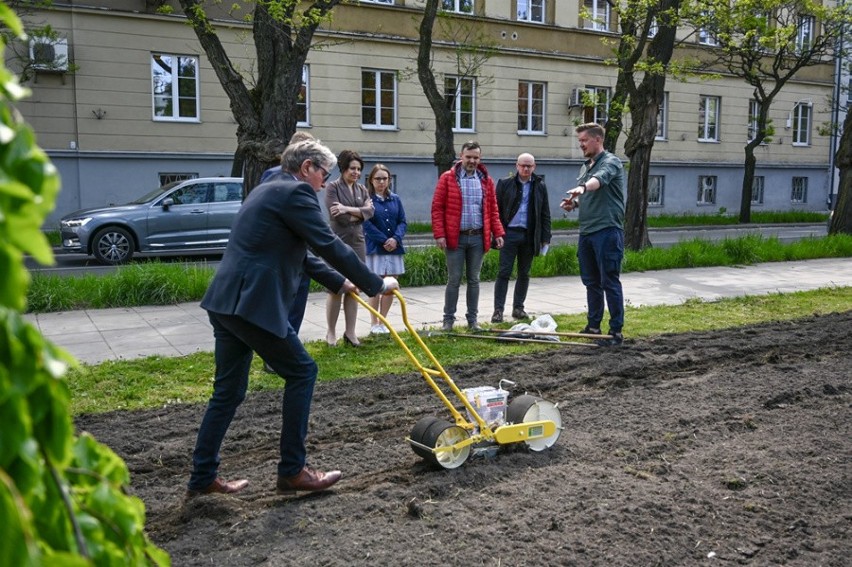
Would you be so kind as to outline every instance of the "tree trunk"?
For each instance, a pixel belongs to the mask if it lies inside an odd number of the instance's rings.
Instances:
[[[744,170],[741,191],[741,199],[739,215],[739,222],[744,224],[751,223],[751,217],[750,219],[754,176],[757,160],[754,151],[756,144],[747,143],[744,150],[745,154]]]
[[[625,246],[629,249],[637,251],[651,246],[647,228],[648,179],[651,161],[651,155],[657,131],[657,118],[659,103],[655,97],[659,95],[662,101],[665,76],[652,77],[647,75],[631,99],[631,115],[632,123],[625,146],[625,150],[629,160],[627,184],[627,199],[625,215]]]
[[[828,231],[829,234],[852,234],[852,112],[848,112],[844,121],[842,134],[839,147],[834,159],[840,172],[840,176],[837,199]]]
[[[253,38],[256,52],[257,70],[257,85],[249,89],[240,73],[233,65],[203,8],[201,0],[180,0],[180,4],[230,102],[231,111],[237,123],[237,147],[232,171],[238,172],[244,177],[243,187],[245,196],[257,185],[262,174],[265,170],[280,163],[280,155],[296,128],[299,96],[301,89],[303,68],[317,27],[342,0],[321,0],[310,5],[305,13],[311,13],[311,18],[296,17],[295,11],[300,7],[298,2],[279,3],[282,10],[270,14],[268,2],[256,2],[253,14]]]
[[[657,116],[665,95],[666,71],[656,72],[645,71],[641,82],[630,96],[631,119],[632,123],[625,145],[625,152],[629,159],[627,187],[627,200],[625,214],[625,246],[629,249],[637,251],[651,246],[647,228],[648,182],[651,160],[651,155],[658,129]],[[666,70],[673,54],[679,17],[678,12],[682,0],[662,0],[657,15],[658,31],[648,46],[646,59],[649,63],[661,65]]]
[[[438,87],[431,65],[432,57],[432,37],[435,19],[439,8],[439,0],[427,0],[422,21],[419,30],[420,38],[417,60],[417,68],[419,81],[435,117],[435,136],[436,150],[434,154],[434,162],[438,171],[438,175],[450,169],[455,160],[456,153],[454,148],[453,115],[449,107],[450,103]]]

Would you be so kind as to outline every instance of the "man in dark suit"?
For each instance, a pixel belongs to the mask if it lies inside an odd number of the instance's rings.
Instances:
[[[286,382],[283,398],[277,488],[280,493],[325,490],[340,479],[340,471],[321,472],[307,466],[305,443],[312,395],[318,369],[289,323],[287,318],[304,271],[329,289],[341,293],[359,289],[372,296],[399,288],[395,278],[382,278],[371,272],[345,244],[331,232],[323,216],[316,193],[322,189],[336,161],[334,154],[318,141],[308,140],[288,146],[282,156],[282,172],[254,189],[245,200],[234,223],[223,259],[201,303],[207,311],[214,330],[216,373],[213,391],[200,427],[193,455],[193,468],[188,486],[188,495],[238,492],[247,486],[248,480],[226,482],[218,477],[219,449],[236,410],[245,397],[253,351],[258,353]],[[327,264],[307,252],[308,247]]]
[[[506,231],[503,246],[500,250],[498,275],[495,282],[493,323],[501,323],[504,319],[503,314],[510,276],[517,257],[517,277],[513,295],[512,318],[525,320],[528,316],[524,309],[529,283],[529,275],[534,257],[545,251],[551,240],[551,218],[546,186],[542,178],[535,174],[535,157],[528,153],[523,153],[518,156],[515,175],[497,181],[496,195],[501,223]]]

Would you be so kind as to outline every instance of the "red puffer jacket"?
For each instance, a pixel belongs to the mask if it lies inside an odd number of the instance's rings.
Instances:
[[[461,189],[458,181],[462,165],[459,161],[449,170],[440,176],[433,197],[431,211],[433,235],[435,239],[446,238],[448,250],[458,248],[461,221],[462,201]],[[505,232],[499,218],[494,181],[489,175],[486,168],[481,163],[477,169],[482,173],[481,184],[483,192],[483,242],[485,253],[490,249],[492,237],[503,237]]]

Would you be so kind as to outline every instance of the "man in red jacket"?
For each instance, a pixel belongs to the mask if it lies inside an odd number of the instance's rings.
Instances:
[[[462,145],[460,159],[452,168],[440,176],[434,193],[431,212],[433,233],[437,246],[445,251],[448,274],[443,315],[443,331],[452,331],[455,317],[462,274],[466,271],[467,285],[467,309],[466,316],[468,328],[473,331],[481,330],[478,324],[479,277],[484,255],[490,248],[492,236],[497,248],[502,248],[505,231],[500,221],[494,182],[481,162],[481,148],[478,142],[470,140]]]

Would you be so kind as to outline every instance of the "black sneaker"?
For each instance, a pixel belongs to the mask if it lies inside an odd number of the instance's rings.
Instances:
[[[491,321],[493,323],[501,323],[504,321],[503,316],[503,311],[499,309],[495,309],[495,310],[492,316]]]
[[[475,333],[482,332],[483,328],[475,321],[468,323],[468,330],[471,332]]]
[[[529,315],[525,312],[523,308],[515,308],[512,313],[512,317],[515,319],[528,319]]]
[[[598,346],[607,347],[618,346],[623,343],[623,336],[621,332],[614,332],[610,331],[611,338],[604,338],[596,340],[595,342]]]
[[[583,334],[587,334],[598,335],[602,334],[600,329],[598,328],[593,328],[588,325],[586,325],[579,333]]]
[[[445,332],[452,332],[453,330],[453,324],[454,322],[450,320],[445,320],[442,325],[442,331]]]

